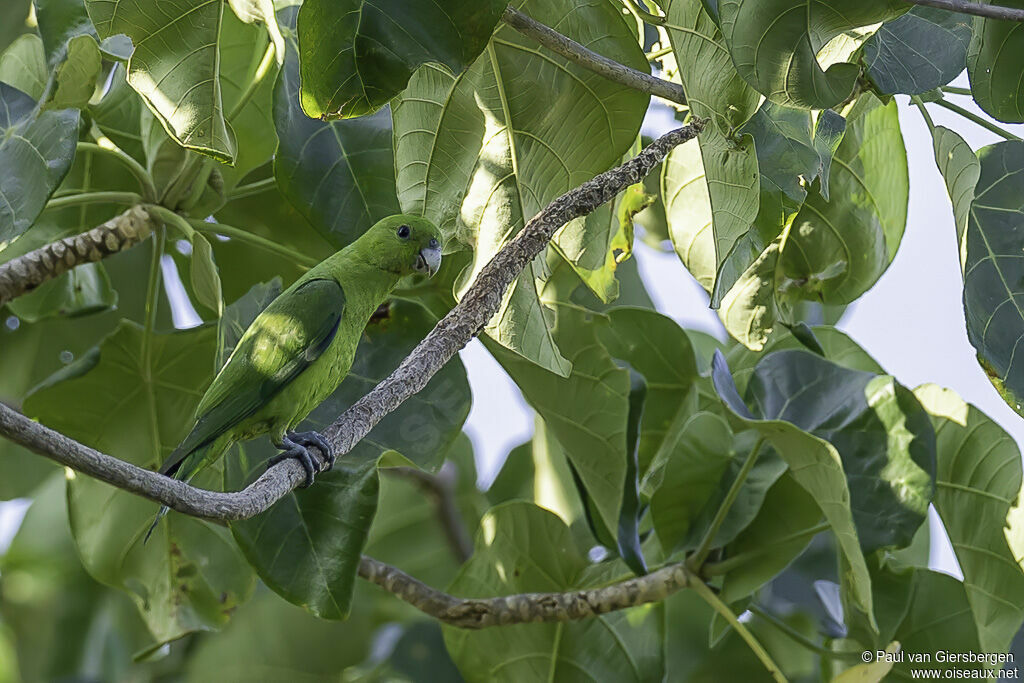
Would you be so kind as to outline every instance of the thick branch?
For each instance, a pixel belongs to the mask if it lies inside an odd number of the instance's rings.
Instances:
[[[440,368],[481,331],[498,310],[505,291],[531,261],[542,252],[556,231],[571,220],[589,214],[631,185],[640,182],[676,146],[694,138],[705,124],[697,119],[690,125],[671,131],[649,145],[634,158],[559,197],[528,222],[518,235],[499,251],[481,271],[461,300],[435,327],[392,374],[341,415],[324,433],[339,456],[349,452],[377,423],[423,387]],[[208,492],[105,455],[43,426],[0,404],[0,435],[57,462],[191,516],[223,520],[246,519],[260,513],[303,481],[303,470],[296,460],[290,459],[273,467],[241,493]]]
[[[538,622],[563,622],[588,618],[648,603],[659,602],[694,581],[681,563],[669,565],[644,576],[633,578],[599,588],[561,593],[529,593],[482,599],[461,599],[433,588],[395,568],[363,555],[359,568],[359,575],[428,615],[452,626],[470,629]]]
[[[686,104],[686,97],[681,85],[667,81],[629,67],[601,55],[509,6],[505,11],[502,20],[517,31],[543,46],[582,67],[600,75],[609,80],[639,91],[660,97],[679,104]]]
[[[1011,21],[1024,22],[1024,9],[1012,8],[996,5],[983,4],[966,0],[905,0],[903,1],[912,4],[937,8],[955,12],[989,18]]]
[[[135,206],[103,224],[84,233],[53,242],[0,265],[0,306],[79,265],[97,261],[133,246],[149,235],[152,229],[150,216],[144,208]]]

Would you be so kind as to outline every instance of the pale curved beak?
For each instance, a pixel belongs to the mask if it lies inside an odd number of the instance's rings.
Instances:
[[[431,240],[430,244],[426,247],[420,250],[417,258],[416,269],[419,272],[424,273],[431,277],[437,272],[440,266],[442,257],[441,245],[435,240]]]

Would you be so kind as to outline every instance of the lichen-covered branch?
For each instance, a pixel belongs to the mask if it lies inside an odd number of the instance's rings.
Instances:
[[[147,237],[152,229],[151,217],[142,206],[135,206],[93,229],[43,246],[0,265],[0,306],[79,265],[95,262],[133,246]]]
[[[609,80],[639,91],[658,96],[673,102],[685,105],[687,101],[682,86],[629,67],[599,54],[510,6],[506,9],[502,18],[503,22],[542,46],[582,67],[600,75]]]
[[[672,564],[640,577],[635,577],[603,587],[559,593],[528,593],[489,598],[459,598],[430,587],[398,569],[363,555],[359,568],[359,575],[428,615],[452,626],[470,629],[538,622],[563,622],[584,619],[648,603],[658,602],[695,581],[681,563]]]
[[[527,223],[523,229],[486,264],[459,302],[430,332],[391,375],[353,405],[323,432],[339,456],[349,452],[378,422],[422,388],[462,348],[479,333],[498,310],[505,291],[531,261],[542,252],[557,230],[575,218],[587,215],[631,185],[640,182],[676,146],[696,137],[705,122],[697,119],[692,124],[676,129],[655,140],[635,157],[555,199]],[[303,481],[303,468],[292,458],[272,467],[244,491],[227,493],[202,490],[106,455],[55,432],[0,404],[0,435],[71,468],[189,515],[208,519],[233,520],[249,518],[259,514]],[[320,467],[324,467],[324,456],[314,447],[310,451],[318,457]]]
[[[987,4],[966,0],[903,0],[910,4],[932,7],[965,14],[1009,21],[1024,22],[1024,9],[1007,7],[994,4]]]

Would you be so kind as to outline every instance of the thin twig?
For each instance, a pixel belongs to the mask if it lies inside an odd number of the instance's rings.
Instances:
[[[982,127],[1008,140],[1020,140],[1023,139],[978,115],[958,105],[943,99],[934,100],[934,104],[956,113]]]
[[[694,580],[690,585],[697,594],[709,604],[743,639],[765,667],[777,683],[787,683],[787,679],[779,667],[756,638],[736,616],[726,604],[706,585],[702,581]]]
[[[115,146],[111,147],[106,145],[87,142],[77,142],[76,147],[76,154],[82,152],[99,154],[115,160],[123,166],[136,178],[143,192],[142,196],[147,201],[155,200],[157,192],[149,173],[139,162]]]
[[[995,19],[1020,22],[1024,22],[1024,9],[1011,8],[997,5],[991,5],[965,0],[903,0],[907,3],[922,6],[926,6],[971,15]]]
[[[348,452],[383,418],[424,387],[435,374],[488,323],[500,307],[505,291],[524,269],[545,248],[556,231],[571,220],[587,215],[629,186],[641,181],[676,146],[694,138],[706,123],[696,118],[691,124],[663,135],[627,162],[600,175],[554,200],[533,219],[485,265],[461,300],[391,374],[323,431],[339,456]],[[304,470],[297,460],[289,459],[267,470],[259,479],[242,492],[226,493],[202,490],[101,453],[49,429],[0,404],[0,434],[14,442],[69,467],[189,515],[209,519],[234,520],[250,518],[262,512],[304,480]],[[316,447],[310,449],[322,469],[326,460]]]
[[[359,575],[423,612],[449,625],[469,629],[537,622],[563,622],[588,618],[644,604],[661,601],[682,588],[700,583],[689,574],[681,563],[672,564],[640,577],[631,578],[604,587],[560,593],[530,593],[480,599],[458,598],[428,586],[398,569],[363,555],[359,568]]]
[[[244,185],[236,186],[228,195],[228,201],[232,201],[249,197],[266,191],[276,186],[276,177],[272,176],[271,177]]]
[[[0,265],[0,306],[79,265],[97,261],[136,245],[148,236],[152,229],[152,222],[148,213],[143,207],[135,206],[103,224],[84,233],[66,238],[43,246]]]
[[[502,20],[509,26],[543,46],[580,66],[600,75],[609,80],[639,91],[658,96],[676,103],[685,105],[687,101],[682,86],[631,68],[599,54],[511,7],[506,8]]]
[[[457,476],[454,463],[447,460],[436,475],[416,468],[408,467],[389,468],[384,471],[388,474],[410,480],[429,496],[435,506],[438,519],[454,554],[460,563],[466,562],[473,553],[473,544],[455,500],[455,482]]]
[[[79,193],[52,199],[46,205],[46,210],[51,210],[97,203],[105,203],[129,205],[134,205],[142,202],[142,197],[136,193],[112,191]]]
[[[319,260],[311,256],[306,255],[255,234],[249,231],[219,223],[191,219],[187,222],[196,230],[207,234],[220,235],[246,243],[282,257],[300,267],[310,268],[318,264]]]

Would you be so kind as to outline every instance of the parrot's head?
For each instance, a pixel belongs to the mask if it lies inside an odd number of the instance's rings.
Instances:
[[[384,218],[369,229],[359,241],[367,243],[367,251],[382,269],[404,276],[418,273],[433,277],[441,265],[442,239],[439,229],[430,221],[420,216],[399,214]]]

